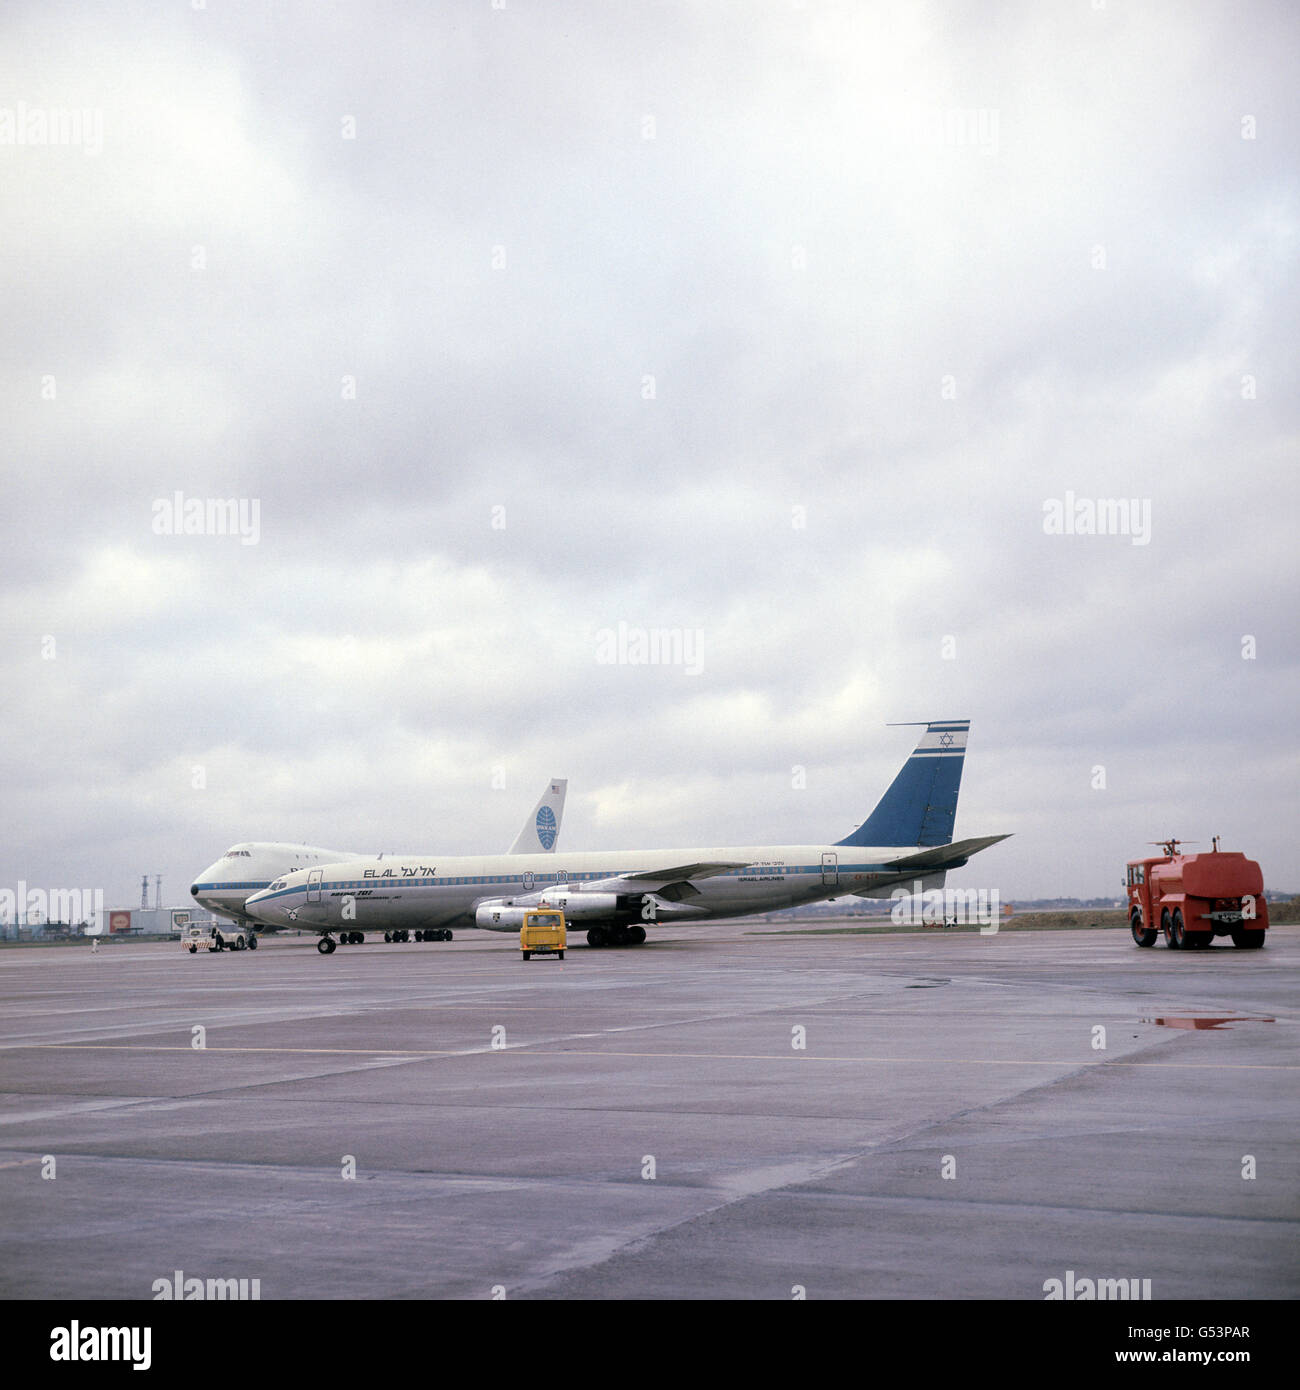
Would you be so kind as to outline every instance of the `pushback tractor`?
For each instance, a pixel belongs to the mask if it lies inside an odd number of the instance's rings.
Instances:
[[[1170,949],[1190,950],[1209,947],[1216,936],[1229,936],[1236,948],[1262,948],[1269,923],[1260,865],[1239,852],[1220,852],[1216,836],[1210,853],[1180,854],[1178,840],[1159,841],[1163,854],[1128,862],[1126,884],[1132,937],[1139,947],[1151,947],[1162,933]]]

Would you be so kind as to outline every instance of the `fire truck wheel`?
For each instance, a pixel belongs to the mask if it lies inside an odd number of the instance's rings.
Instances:
[[[1255,949],[1263,947],[1266,932],[1262,929],[1247,930],[1243,929],[1237,929],[1232,931],[1231,935],[1234,946],[1238,948],[1249,949]]]
[[[1131,930],[1134,941],[1140,947],[1150,947],[1154,945],[1158,934],[1155,929],[1149,929],[1143,928],[1141,918],[1138,913],[1134,913],[1131,920]]]
[[[1170,921],[1169,934],[1169,945],[1176,949],[1185,949],[1189,946],[1184,928],[1183,918],[1180,910],[1175,909]]]

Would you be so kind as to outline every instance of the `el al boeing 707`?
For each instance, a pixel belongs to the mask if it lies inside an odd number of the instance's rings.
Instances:
[[[646,925],[686,923],[779,910],[840,896],[883,896],[910,879],[928,888],[942,884],[944,874],[1007,835],[952,841],[969,720],[929,721],[917,747],[867,820],[843,839],[825,844],[587,852],[580,854],[447,857],[431,854],[384,861],[346,861],[314,866],[283,875],[245,903],[249,914],[267,925],[304,927],[321,933],[318,949],[325,955],[335,950],[332,932],[344,931],[355,941],[363,932],[472,926],[495,931],[518,931],[526,910],[540,906],[560,907],[570,922],[586,929],[589,946],[636,945],[646,941]]]

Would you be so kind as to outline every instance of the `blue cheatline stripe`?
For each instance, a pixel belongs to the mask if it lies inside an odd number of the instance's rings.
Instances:
[[[498,876],[477,877],[419,878],[408,877],[322,882],[318,884],[304,883],[277,891],[273,896],[277,898],[293,894],[309,887],[329,891],[341,891],[377,887],[506,886],[523,883],[521,877],[504,879]],[[840,862],[834,865],[822,864],[783,866],[769,870],[764,868],[733,870],[710,877],[717,878],[761,875],[766,877],[806,875],[820,877],[824,869],[832,869],[841,874],[895,874],[902,872],[885,864],[852,864]],[[599,880],[622,877],[621,872],[603,872],[584,875],[571,875],[568,881],[576,882],[583,878]],[[550,882],[549,876],[534,875],[534,886],[544,886]],[[653,887],[639,890],[623,890],[631,895],[637,892],[654,892]]]
[[[271,880],[257,882],[246,882],[242,883],[234,882],[196,884],[195,886],[200,893],[207,891],[257,891],[269,887]]]

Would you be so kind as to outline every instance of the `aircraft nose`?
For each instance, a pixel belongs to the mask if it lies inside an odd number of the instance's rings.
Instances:
[[[201,891],[204,885],[215,886],[219,864],[219,860],[202,871],[190,885],[189,889],[191,896],[205,906],[208,906],[207,900],[201,896]]]
[[[252,895],[245,901],[244,908],[245,912],[262,922],[273,925],[281,924],[285,919],[284,910],[274,898],[269,889],[264,889]]]

